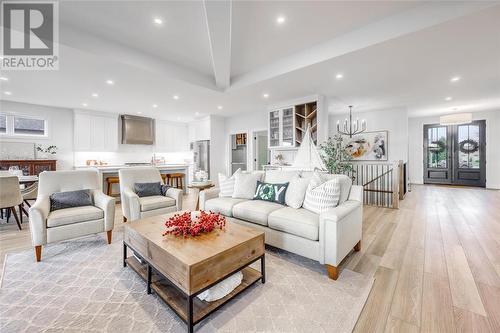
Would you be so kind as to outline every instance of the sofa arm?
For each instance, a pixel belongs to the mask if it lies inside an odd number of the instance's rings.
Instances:
[[[140,218],[140,207],[139,196],[128,187],[124,187],[122,191],[122,210],[124,217],[131,221],[136,220]]]
[[[182,198],[183,190],[182,190],[175,188],[169,188],[166,193],[166,196],[171,198],[175,199],[177,211],[183,210],[182,209]]]
[[[334,208],[328,210],[320,214],[319,223],[320,262],[321,263],[337,266],[362,238],[362,223],[363,203],[356,200],[349,200]]]
[[[31,236],[33,246],[45,245],[47,242],[47,232],[46,221],[48,217],[50,210],[50,201],[49,196],[38,196],[35,202],[29,210],[29,220]]]
[[[113,230],[114,225],[115,211],[115,198],[104,194],[101,190],[94,190],[93,193],[94,205],[104,211],[104,227],[105,231]]]
[[[220,189],[216,187],[208,189],[207,189],[200,192],[199,195],[199,204],[200,210],[204,210],[206,201],[211,200],[209,199],[217,198],[220,192]]]

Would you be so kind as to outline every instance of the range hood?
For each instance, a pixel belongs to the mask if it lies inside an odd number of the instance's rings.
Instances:
[[[130,115],[121,115],[121,144],[133,144],[152,145],[154,144],[155,130],[155,122],[153,118],[142,117]]]

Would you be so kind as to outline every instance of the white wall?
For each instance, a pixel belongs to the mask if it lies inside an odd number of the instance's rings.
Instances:
[[[477,112],[473,113],[473,120],[486,120],[486,188],[500,189],[500,111],[489,111],[487,112]],[[439,117],[423,117],[419,118],[409,118],[409,159],[410,163],[409,176],[411,183],[422,184],[423,180],[423,128],[424,124],[434,124],[439,123]]]
[[[34,116],[42,116],[48,121],[48,138],[12,137],[0,137],[0,142],[18,142],[42,144],[43,145],[56,145],[58,149],[57,157],[57,169],[71,169],[73,166],[73,113],[71,109],[44,106],[0,100],[0,111],[3,113],[13,113],[21,115]]]
[[[353,119],[360,118],[358,120],[365,119],[367,123],[367,131],[375,131],[388,130],[388,161],[397,161],[399,160],[408,161],[408,114],[406,108],[394,108],[394,109],[378,111],[372,111],[361,113],[353,113]],[[330,127],[329,125],[330,136],[337,134],[336,125],[338,120],[340,120],[341,125],[347,116],[347,114],[336,114],[329,117]]]
[[[226,154],[225,145],[225,118],[218,116],[210,116],[210,176],[213,181],[217,183],[218,181],[217,173],[226,173],[225,154]]]

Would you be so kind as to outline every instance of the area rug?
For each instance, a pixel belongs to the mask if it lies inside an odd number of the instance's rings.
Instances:
[[[146,285],[135,272],[122,266],[122,234],[116,231],[114,243],[107,245],[102,234],[44,246],[41,263],[35,263],[33,250],[7,255],[0,290],[0,332],[136,332],[186,332],[186,326],[165,303],[155,295],[146,295]],[[257,283],[195,326],[195,332],[352,332],[373,284],[373,279],[346,269],[342,271],[337,281],[329,280],[323,266],[314,261],[272,248],[266,248],[266,284]]]

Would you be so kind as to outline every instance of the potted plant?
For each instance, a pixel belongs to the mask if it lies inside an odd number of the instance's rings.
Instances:
[[[45,145],[37,144],[36,149],[36,155],[38,159],[47,159],[54,158],[57,153],[57,146],[53,145],[43,146]]]
[[[320,145],[320,155],[324,162],[328,172],[332,174],[345,174],[352,177],[354,180],[354,174],[353,165],[349,162],[353,159],[344,148],[343,139],[341,135],[337,134],[332,137],[329,137],[328,140]]]

